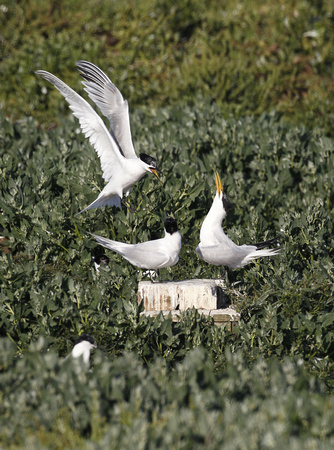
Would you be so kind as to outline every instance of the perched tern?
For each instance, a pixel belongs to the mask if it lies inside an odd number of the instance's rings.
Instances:
[[[72,350],[70,356],[73,358],[78,358],[82,356],[85,363],[85,364],[89,365],[90,353],[91,350],[97,347],[97,346],[96,342],[94,338],[88,334],[84,333],[85,334],[80,335],[75,342]]]
[[[180,249],[181,249],[181,236],[178,229],[176,220],[168,216],[164,222],[165,235],[163,238],[144,242],[136,244],[131,244],[115,241],[90,233],[96,240],[100,244],[105,247],[118,253],[133,265],[142,269],[146,269],[157,270],[161,268],[173,266],[178,262]]]
[[[233,205],[232,204],[223,190],[222,184],[218,174],[216,171],[215,176],[217,191],[209,212],[203,222],[200,233],[200,242],[196,249],[198,256],[208,263],[215,265],[224,265],[234,269],[240,268],[251,262],[255,259],[262,257],[276,255],[280,249],[263,249],[277,241],[277,237],[254,245],[236,245],[223,231],[221,224],[227,213]]]
[[[79,119],[81,130],[93,146],[99,156],[104,179],[107,183],[95,201],[80,212],[95,208],[107,206],[115,206],[121,208],[121,200],[123,195],[128,196],[132,186],[144,176],[148,171],[159,177],[157,163],[153,157],[142,153],[137,157],[132,143],[128,107],[128,103],[117,88],[110,80],[98,67],[91,63],[80,60],[77,64],[82,75],[86,81],[83,82],[90,98],[95,102],[102,112],[110,121],[111,130],[109,131],[101,118],[87,101],[54,75],[44,70],[34,72],[55,86],[66,99],[75,117]]]

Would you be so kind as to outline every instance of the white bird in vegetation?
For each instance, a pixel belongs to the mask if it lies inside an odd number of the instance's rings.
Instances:
[[[117,88],[99,68],[90,62],[80,61],[76,63],[85,81],[83,83],[89,96],[96,104],[104,115],[110,120],[110,132],[101,118],[87,101],[54,75],[44,70],[39,70],[35,72],[55,86],[66,99],[75,117],[79,119],[81,129],[95,149],[100,159],[104,179],[107,183],[95,201],[80,212],[95,208],[107,206],[115,206],[121,208],[121,200],[123,195],[128,196],[132,186],[144,176],[149,171],[158,177],[157,171],[160,171],[154,158],[142,153],[137,158],[132,142],[128,107],[128,103]]]
[[[98,347],[94,338],[88,334],[84,333],[85,334],[80,335],[75,342],[72,350],[70,356],[73,358],[78,358],[82,356],[83,360],[86,365],[89,365],[90,355],[90,351],[95,348]]]
[[[200,242],[196,249],[198,256],[209,264],[218,265],[224,265],[234,269],[240,268],[251,262],[255,259],[262,257],[276,255],[280,249],[263,249],[277,241],[277,237],[254,245],[237,245],[224,233],[221,224],[227,213],[233,205],[229,200],[227,196],[224,192],[220,178],[216,171],[215,176],[217,191],[209,212],[203,222],[200,233]]]
[[[157,270],[161,268],[173,266],[178,262],[180,249],[181,249],[181,236],[178,230],[176,219],[168,216],[164,222],[165,234],[164,238],[144,242],[136,244],[131,244],[110,240],[92,233],[90,233],[96,240],[100,244],[105,247],[118,253],[133,265],[142,269],[150,269]]]

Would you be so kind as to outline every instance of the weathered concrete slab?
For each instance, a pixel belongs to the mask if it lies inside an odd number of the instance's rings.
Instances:
[[[194,279],[192,280],[186,280],[178,282],[171,282],[153,283],[150,281],[141,281],[138,285],[138,303],[143,302],[146,311],[172,311],[176,309],[181,311],[190,308],[195,307],[196,309],[213,310],[221,308],[224,303],[224,284],[223,280],[217,279]]]
[[[240,318],[240,314],[231,308],[225,308],[221,309],[214,309],[210,310],[204,309],[198,309],[198,313],[212,317],[214,324],[218,326],[226,326],[231,332],[234,325],[238,322]],[[182,311],[178,310],[172,310],[174,311],[166,310],[160,311],[145,311],[140,314],[143,315],[153,317],[157,317],[161,313],[165,316],[171,315],[173,322],[177,322]]]

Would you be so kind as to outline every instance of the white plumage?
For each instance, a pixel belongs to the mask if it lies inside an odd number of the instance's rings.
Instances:
[[[90,354],[91,350],[97,347],[97,345],[95,339],[91,336],[87,334],[83,334],[79,336],[75,342],[72,350],[70,356],[74,358],[78,358],[82,356],[83,360],[86,365],[89,365]]]
[[[165,234],[164,238],[144,242],[136,244],[132,244],[124,243],[108,239],[91,233],[98,243],[105,247],[118,253],[133,265],[142,269],[150,269],[157,270],[161,268],[173,266],[178,262],[180,249],[181,249],[181,236],[178,230],[176,220],[170,217],[167,217],[164,222],[165,230]]]
[[[200,242],[196,249],[198,256],[209,264],[218,265],[224,265],[234,269],[240,268],[260,257],[273,256],[279,252],[279,249],[265,249],[262,247],[266,247],[277,241],[277,237],[254,245],[236,245],[225,233],[221,224],[231,206],[231,204],[223,190],[222,184],[218,174],[216,171],[215,176],[217,191],[209,212],[203,222],[200,233]]]
[[[157,171],[159,171],[156,160],[152,157],[142,153],[137,157],[133,147],[131,135],[128,105],[117,88],[103,72],[94,64],[80,60],[77,64],[83,77],[88,81],[83,82],[89,96],[110,120],[110,132],[106,127],[102,119],[94,110],[88,102],[63,82],[51,73],[41,70],[35,72],[55,86],[66,99],[75,117],[79,119],[81,130],[93,146],[99,156],[104,179],[107,183],[96,200],[80,212],[93,208],[108,206],[116,206],[120,208],[123,195],[128,195],[132,186],[144,176],[147,172],[151,172],[158,177]]]

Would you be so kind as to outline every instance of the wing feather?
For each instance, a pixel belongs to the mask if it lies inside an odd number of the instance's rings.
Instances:
[[[158,269],[169,265],[170,259],[169,253],[159,248],[160,239],[153,241],[148,241],[136,244],[129,244],[111,240],[95,234],[89,233],[94,237],[99,244],[118,253],[132,264],[140,268],[147,269]]]
[[[95,65],[87,61],[78,61],[76,64],[84,80],[85,91],[87,92],[91,100],[96,104],[103,114],[109,119],[110,123],[111,131],[118,143],[123,153],[126,158],[135,158],[136,156],[132,141],[129,114],[128,102],[123,97],[121,93],[118,89],[111,81],[104,72]]]
[[[73,111],[74,116],[78,118],[82,132],[87,137],[99,156],[103,173],[103,177],[106,182],[110,180],[113,175],[120,170],[124,158],[120,151],[117,143],[106,127],[103,121],[94,110],[89,103],[72,89],[54,75],[44,70],[39,70],[35,72],[56,87],[65,98],[69,104],[70,109]]]

